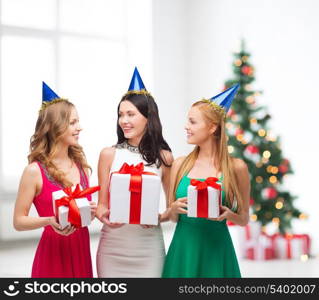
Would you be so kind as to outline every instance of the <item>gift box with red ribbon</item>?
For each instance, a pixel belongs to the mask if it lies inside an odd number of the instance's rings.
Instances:
[[[90,225],[91,221],[91,211],[90,204],[86,196],[91,194],[99,190],[100,188],[99,186],[87,188],[82,191],[78,183],[74,190],[72,187],[68,187],[62,190],[56,191],[52,193],[52,197],[53,203],[54,213],[58,221],[62,228],[64,228],[70,224],[74,225],[77,228],[84,227]]]
[[[217,183],[218,179],[214,177],[210,177],[203,181],[199,181],[195,179],[192,179],[188,187],[187,196],[187,214],[189,217],[208,218],[216,218],[220,215],[221,197],[221,185]]]
[[[285,259],[300,259],[302,255],[309,255],[310,251],[310,239],[309,235],[305,234],[287,234],[283,235],[279,234],[274,234],[275,248],[275,252],[276,258]]]
[[[109,218],[111,223],[112,222],[131,224],[158,225],[159,202],[160,198],[161,179],[155,173],[144,171],[144,164],[141,162],[135,166],[124,163],[118,172],[112,172],[110,180],[109,197],[109,202],[110,214]]]
[[[250,253],[248,254],[248,249],[254,247],[253,245],[258,245],[258,240],[262,232],[262,227],[260,222],[256,221],[251,221],[245,226],[240,226],[233,223],[227,220],[228,229],[232,238],[233,243],[236,253],[237,257],[241,259],[249,256],[252,260],[253,255]],[[251,252],[254,250],[249,250]]]
[[[250,239],[246,241],[246,257],[247,259],[256,260],[266,260],[273,259],[275,258],[274,249],[274,240],[272,236],[268,235],[265,233],[261,233],[259,237],[256,239]]]

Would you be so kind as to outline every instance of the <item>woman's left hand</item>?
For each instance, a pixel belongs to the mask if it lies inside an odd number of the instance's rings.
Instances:
[[[94,219],[96,214],[97,206],[95,202],[90,201],[89,204],[90,202],[91,216],[91,220],[92,220]]]
[[[218,218],[207,218],[210,220],[218,221],[222,221],[226,219],[228,220],[230,216],[232,216],[234,213],[226,206],[221,206],[221,210],[222,212]]]

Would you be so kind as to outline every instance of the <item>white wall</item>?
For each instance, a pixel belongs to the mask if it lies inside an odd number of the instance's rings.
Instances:
[[[189,148],[186,143],[186,137],[184,127],[188,105],[189,98],[187,86],[188,67],[186,46],[187,36],[187,30],[185,26],[187,20],[185,0],[153,0],[153,46],[154,68],[154,82],[155,84],[154,95],[160,111],[160,115],[163,127],[164,136],[171,147],[175,158],[185,154]]]

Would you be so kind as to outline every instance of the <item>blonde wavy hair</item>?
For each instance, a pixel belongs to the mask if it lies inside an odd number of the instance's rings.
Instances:
[[[221,171],[223,175],[223,189],[226,193],[226,202],[230,209],[233,205],[234,197],[237,199],[238,211],[243,207],[243,199],[239,192],[236,178],[233,166],[233,158],[228,154],[227,137],[225,129],[225,120],[224,115],[218,111],[209,103],[205,100],[199,100],[191,106],[199,109],[208,125],[214,124],[218,127],[214,133],[214,137],[217,141],[218,146],[217,149],[217,164],[218,171]],[[178,185],[183,176],[189,172],[193,167],[195,162],[198,157],[200,149],[200,146],[195,146],[194,150],[189,154],[187,156],[181,165],[177,173],[176,179],[172,191],[173,195],[170,195],[171,201],[175,201],[175,196]]]
[[[45,165],[49,174],[59,183],[65,187],[73,185],[72,183],[66,179],[65,173],[57,168],[52,159],[55,155],[57,151],[57,144],[69,126],[71,111],[75,106],[66,99],[60,99],[63,100],[53,104],[40,111],[36,124],[35,131],[30,140],[30,153],[28,156],[28,162],[31,163],[37,161]],[[87,163],[83,148],[79,145],[75,146],[69,146],[68,151],[68,155],[70,159],[85,170],[93,171]]]

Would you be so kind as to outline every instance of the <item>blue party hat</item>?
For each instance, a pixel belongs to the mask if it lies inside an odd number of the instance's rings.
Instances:
[[[239,84],[236,84],[219,94],[209,99],[202,99],[202,101],[209,103],[215,111],[221,114],[225,117],[229,109],[236,94],[236,93],[240,86]]]
[[[45,108],[52,104],[64,101],[68,101],[65,99],[63,99],[58,96],[45,82],[42,82],[42,104],[39,112],[43,111]]]
[[[42,102],[50,102],[55,99],[59,99],[60,98],[48,85],[44,82],[42,82]]]
[[[221,93],[209,99],[210,101],[215,103],[224,109],[226,113],[227,113],[229,109],[236,94],[236,93],[240,86],[239,84],[236,84]]]
[[[128,90],[126,94],[145,94],[150,95],[150,94],[146,89],[141,77],[138,71],[137,67],[135,67],[134,70],[133,74]]]

